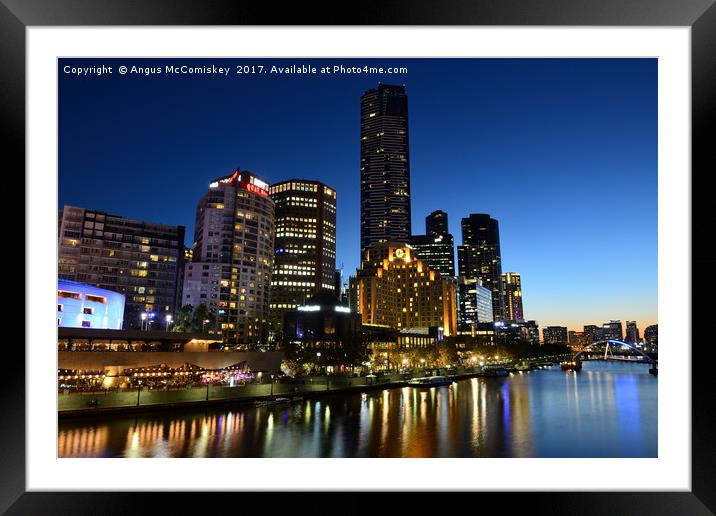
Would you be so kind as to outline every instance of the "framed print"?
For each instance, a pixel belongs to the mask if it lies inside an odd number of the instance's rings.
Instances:
[[[519,491],[513,500],[531,510],[593,514],[609,511],[708,514],[713,510],[714,459],[705,331],[709,266],[714,263],[698,225],[710,221],[702,178],[713,159],[707,132],[713,123],[716,8],[707,0],[677,6],[668,2],[615,4],[449,2],[438,7],[397,4],[359,9],[353,17],[325,8],[267,9],[221,1],[202,7],[151,2],[142,5],[2,2],[3,124],[11,150],[25,169],[26,237],[25,354],[15,347],[4,393],[2,508],[10,513],[107,511],[126,513],[147,503],[149,492],[128,500],[127,491],[193,491],[202,506],[213,497],[267,504],[262,492],[342,491],[360,508],[374,491],[405,491],[408,507],[425,507],[423,490],[443,493]],[[187,497],[164,496],[167,510],[185,509]]]

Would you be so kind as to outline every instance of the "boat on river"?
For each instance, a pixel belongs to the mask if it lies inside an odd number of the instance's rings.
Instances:
[[[450,378],[443,376],[433,376],[429,377],[423,377],[410,379],[408,382],[409,385],[413,387],[433,387],[440,386],[449,385],[454,382]]]

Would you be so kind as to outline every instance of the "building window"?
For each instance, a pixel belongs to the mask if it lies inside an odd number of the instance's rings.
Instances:
[[[107,302],[106,298],[102,296],[99,296],[87,294],[86,296],[86,300],[92,302],[100,303],[102,304],[106,304]]]
[[[83,314],[92,315],[94,314],[94,309],[90,307],[86,307],[84,308],[83,309]]]
[[[76,292],[72,292],[60,290],[58,292],[58,297],[63,298],[67,298],[71,299],[80,300],[81,298],[81,294]]]
[[[89,321],[82,321],[82,327],[85,328],[90,328],[91,326],[91,322]]]
[[[63,306],[62,304],[58,304],[57,306],[57,310],[58,312],[62,312],[63,310]]]

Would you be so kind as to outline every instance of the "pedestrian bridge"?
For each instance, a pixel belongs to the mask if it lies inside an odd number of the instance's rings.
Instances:
[[[572,356],[572,362],[578,362],[582,360],[605,360],[626,361],[647,363],[656,366],[657,361],[640,350],[630,343],[614,339],[607,339],[594,342],[586,346]]]

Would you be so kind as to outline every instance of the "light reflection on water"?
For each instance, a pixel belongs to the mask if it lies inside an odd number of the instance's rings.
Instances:
[[[152,414],[109,416],[93,420],[84,418],[59,421],[58,456],[63,457],[655,457],[657,453],[657,378],[651,375],[643,364],[587,362],[580,373],[561,371],[558,367],[500,378],[467,379],[448,386],[426,389],[405,388],[327,397],[271,407],[238,406],[230,409],[224,407],[201,411],[159,412]]]

